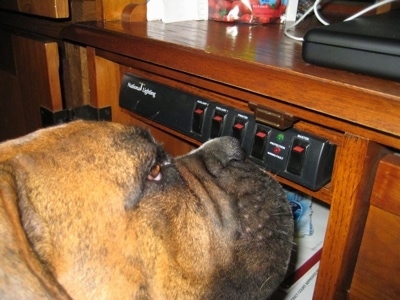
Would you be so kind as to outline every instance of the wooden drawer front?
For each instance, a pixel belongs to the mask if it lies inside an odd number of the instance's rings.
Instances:
[[[355,270],[350,291],[350,299],[397,299],[400,294],[400,260],[399,256],[400,242],[400,215],[399,211],[400,195],[400,157],[391,155],[384,158],[379,165],[371,199],[371,204]]]
[[[68,0],[12,0],[10,1],[0,1],[0,8],[13,10],[34,15],[53,18],[69,18],[69,5]]]
[[[390,154],[383,159],[379,164],[371,198],[371,205],[382,208],[384,210],[392,213],[400,217],[400,156],[396,155]]]
[[[400,294],[400,260],[399,256],[400,242],[400,218],[381,209],[371,206],[363,239],[358,258],[350,292],[350,295],[356,299],[397,299]]]

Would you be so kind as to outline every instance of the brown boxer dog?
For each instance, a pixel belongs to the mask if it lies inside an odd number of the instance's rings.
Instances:
[[[0,144],[0,235],[2,240],[0,248],[0,299],[265,299],[277,288],[285,275],[292,246],[293,222],[291,211],[280,185],[245,158],[237,140],[225,136],[206,143],[198,149],[174,160],[167,155],[146,130],[114,123],[77,121],[68,124],[40,130],[24,137]]]

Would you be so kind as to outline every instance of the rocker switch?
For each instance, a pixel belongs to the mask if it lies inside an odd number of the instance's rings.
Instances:
[[[266,146],[268,137],[268,132],[265,130],[261,128],[257,128],[254,138],[251,155],[257,158],[262,160],[263,159]]]
[[[288,161],[287,166],[287,171],[293,174],[298,175],[300,176],[302,172],[306,153],[307,152],[308,142],[299,139],[295,139],[293,142]]]
[[[237,138],[241,142],[244,134],[245,129],[245,125],[239,122],[235,122],[232,128],[233,137]]]
[[[192,127],[192,131],[199,134],[202,134],[202,130],[204,119],[206,107],[205,107],[202,105],[197,105],[194,110],[193,112]]]
[[[216,113],[212,119],[211,129],[210,138],[214,138],[220,136],[222,132],[223,127],[225,118],[225,115],[218,113]]]

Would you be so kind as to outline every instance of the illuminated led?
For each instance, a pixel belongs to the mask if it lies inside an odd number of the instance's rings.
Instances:
[[[278,142],[282,142],[284,139],[284,134],[283,133],[279,133],[276,138],[276,139]]]

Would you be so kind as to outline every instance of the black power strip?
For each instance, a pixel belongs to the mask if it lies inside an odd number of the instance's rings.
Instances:
[[[267,170],[313,190],[317,190],[330,181],[332,172],[336,146],[327,140],[292,128],[285,130],[279,130],[258,122],[254,119],[253,115],[182,91],[129,74],[125,74],[121,85],[119,101],[120,106],[152,121],[163,125],[201,142],[222,136],[235,136],[241,143],[242,147],[250,159]]]

